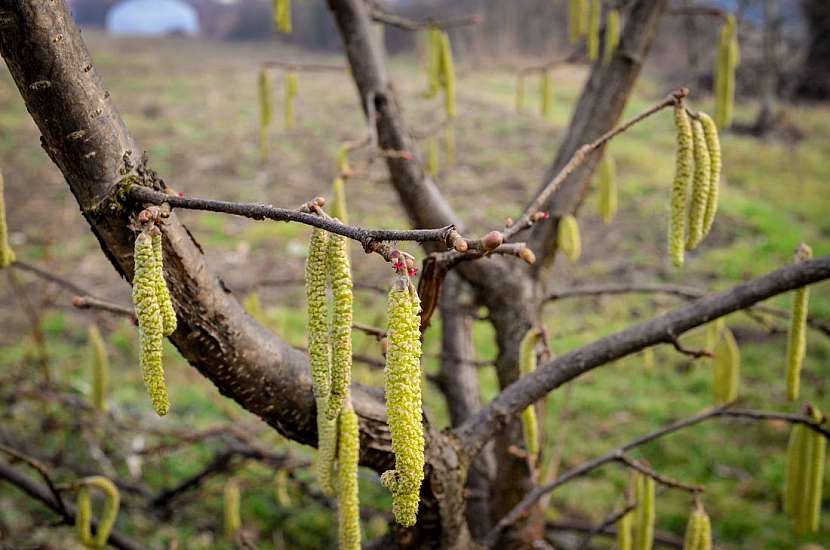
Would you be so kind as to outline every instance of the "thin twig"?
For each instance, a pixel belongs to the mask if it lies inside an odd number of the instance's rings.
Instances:
[[[578,61],[586,59],[584,54],[580,51],[573,51],[568,55],[540,63],[521,67],[516,70],[517,76],[521,78],[531,74],[545,71],[561,65],[574,63]]]
[[[695,494],[706,491],[704,487],[700,485],[695,485],[687,484],[663,475],[643,463],[643,462],[632,459],[624,454],[620,454],[615,460],[640,473],[651,478],[656,482],[667,487],[674,488],[689,492]]]
[[[396,14],[391,13],[378,6],[376,2],[371,1],[367,3],[371,18],[376,22],[381,23],[399,28],[403,30],[414,31],[432,27],[442,29],[479,24],[482,20],[481,16],[477,14],[442,18],[429,17],[422,20],[415,20]]]
[[[315,63],[305,62],[294,62],[286,61],[270,60],[262,63],[262,68],[275,68],[287,71],[300,72],[337,72],[346,73],[346,67],[342,65],[335,65]]]
[[[16,260],[11,266],[15,268],[28,272],[40,278],[53,283],[75,294],[80,295],[91,296],[91,294],[68,279],[60,276],[24,261],[20,260]]]
[[[79,309],[95,309],[105,311],[129,318],[133,321],[136,321],[135,312],[132,308],[88,296],[74,296],[72,300],[72,305]]]
[[[668,338],[669,342],[679,353],[690,356],[694,359],[714,357],[714,353],[712,351],[704,349],[694,349],[688,348],[682,345],[678,337],[672,335]]]
[[[34,469],[46,483],[47,487],[52,494],[58,506],[58,512],[63,516],[67,515],[67,511],[64,503],[49,474],[46,466],[37,460],[19,451],[1,443],[0,444],[0,450],[10,456],[24,462]]]
[[[627,514],[633,511],[637,505],[636,501],[627,502],[625,507],[608,515],[602,522],[589,530],[580,542],[577,550],[584,550],[588,548],[592,539],[598,534],[604,531],[622,519]]]

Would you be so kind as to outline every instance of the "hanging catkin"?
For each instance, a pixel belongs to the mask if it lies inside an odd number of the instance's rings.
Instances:
[[[653,543],[655,519],[655,481],[651,477],[638,473],[635,480],[636,488],[635,493],[637,504],[635,511],[634,550],[651,550]]]
[[[104,548],[117,518],[120,505],[120,495],[116,486],[107,478],[100,476],[92,476],[82,479],[77,482],[78,487],[76,507],[76,528],[80,541],[89,548]],[[92,512],[90,492],[91,487],[97,489],[103,493],[105,498],[103,510],[94,538],[91,533]]]
[[[335,218],[339,219],[344,224],[348,224],[348,216],[345,189],[345,180],[339,176],[334,179],[332,186],[332,195],[333,199],[330,209],[330,215]]]
[[[629,511],[621,517],[618,524],[617,539],[618,550],[633,550],[633,523],[635,516],[635,511]]]
[[[720,337],[714,347],[713,354],[713,393],[716,404],[721,405],[733,401],[737,398],[740,379],[740,350],[732,332],[727,327],[720,332]]]
[[[581,241],[577,219],[572,214],[567,214],[560,218],[558,226],[558,245],[560,249],[570,261],[574,261],[578,260],[581,254]]]
[[[280,32],[287,34],[291,33],[292,29],[291,4],[291,0],[274,0],[274,21],[277,28]]]
[[[552,93],[552,78],[550,70],[546,69],[541,72],[540,89],[540,112],[543,118],[548,119],[551,117],[553,100]]]
[[[699,245],[703,238],[706,212],[710,190],[711,167],[709,154],[702,123],[697,120],[692,120],[694,171],[691,198],[691,202],[688,212],[688,233],[686,243],[686,250],[694,250]]]
[[[819,525],[826,445],[825,436],[800,423],[793,423],[791,431],[787,455],[787,470],[784,494],[784,511],[794,522],[797,532],[817,531]],[[824,421],[821,411],[809,405],[807,414],[813,422],[820,424]]]
[[[537,359],[535,348],[538,341],[541,335],[541,331],[536,328],[531,328],[524,336],[520,344],[519,353],[519,359],[520,375],[523,376],[530,374],[536,369]],[[536,455],[539,451],[539,437],[538,422],[534,405],[529,405],[522,413],[523,430],[525,446],[529,454]]]
[[[333,300],[332,314],[330,326],[331,364],[331,390],[326,415],[329,420],[336,420],[341,408],[343,400],[346,397],[351,380],[352,358],[352,325],[353,287],[347,241],[345,237],[332,233],[329,237],[327,257],[327,269]]]
[[[440,80],[444,89],[445,107],[447,118],[454,118],[456,115],[456,105],[455,101],[456,91],[456,79],[451,44],[447,32],[441,31],[439,35],[440,37],[440,51],[441,55],[440,74]]]
[[[599,46],[601,14],[601,0],[591,0],[587,34],[588,32],[587,42],[588,40],[587,46],[589,58],[593,61],[597,60],[599,56]]]
[[[718,127],[722,129],[727,128],[731,125],[733,112],[735,87],[735,71],[738,61],[739,51],[737,41],[737,26],[735,16],[730,14],[721,30],[717,58],[717,66],[715,78],[715,120]]]
[[[604,39],[604,64],[608,64],[612,58],[615,51],[618,45],[620,36],[620,15],[618,9],[613,9],[608,12],[606,19],[606,23]]]
[[[587,11],[588,9],[587,0],[570,0],[568,17],[569,25],[569,30],[570,42],[575,43],[586,34],[587,20]]]
[[[358,418],[348,398],[344,402],[339,418],[338,473],[338,497],[339,501],[338,516],[338,527],[340,550],[360,550],[361,542],[358,483],[359,433]]]
[[[388,314],[388,343],[385,372],[385,389],[389,426],[395,458],[395,470],[386,471],[381,477],[381,483],[393,493],[393,512],[397,522],[404,526],[414,525],[417,518],[420,488],[424,477],[424,438],[422,421],[420,315],[420,301],[414,288],[406,277],[400,277],[390,290],[387,310]]]
[[[140,352],[140,362],[143,372],[144,381],[151,398],[155,412],[161,416],[168,414],[170,407],[162,363],[163,322],[157,295],[156,261],[151,238],[147,231],[143,231],[136,237],[134,253],[133,301],[139,328]]]
[[[2,173],[0,173],[0,269],[1,269],[11,264],[15,261],[15,254],[9,244],[7,223],[6,222],[6,217],[4,195],[4,179]]]
[[[704,113],[700,112],[698,116],[702,125],[708,153],[710,161],[710,173],[709,190],[704,218],[703,237],[708,235],[713,223],[718,206],[720,181],[722,166],[722,160],[721,151],[717,127],[713,119]]]
[[[517,112],[521,112],[524,110],[525,102],[525,78],[523,74],[519,73],[517,77],[516,88],[515,107]]]
[[[106,399],[108,391],[109,379],[109,361],[105,345],[97,326],[93,324],[89,326],[88,337],[88,350],[92,381],[90,399],[93,406],[99,411],[104,413],[107,409],[107,403]]]
[[[434,136],[428,137],[427,146],[427,153],[426,172],[429,176],[433,177],[437,176],[439,168],[439,145],[437,140]]]
[[[352,170],[350,165],[348,156],[349,152],[349,149],[347,145],[342,145],[338,150],[336,157],[336,163],[338,175],[342,177],[347,177],[352,175]]]
[[[811,430],[807,437],[811,440],[810,451],[807,457],[806,485],[804,489],[805,497],[805,503],[802,522],[802,531],[816,532],[819,528],[822,497],[824,466],[826,454],[826,439],[824,435]],[[813,421],[819,424],[823,422],[823,416],[816,407],[810,407],[810,415]]]
[[[670,219],[668,239],[669,245],[669,254],[673,264],[678,267],[684,263],[685,232],[687,199],[687,195],[692,179],[693,153],[693,141],[691,125],[683,101],[677,101],[674,110],[674,117],[677,135],[675,175],[672,186],[670,209]]]
[[[294,103],[298,90],[298,84],[297,75],[293,72],[286,72],[284,75],[284,124],[287,131],[293,128],[295,118],[294,113]]]
[[[598,180],[599,192],[599,210],[601,218],[605,224],[609,224],[613,219],[617,210],[618,201],[616,180],[615,173],[615,163],[613,158],[607,150],[599,166]]]
[[[798,398],[799,392],[801,371],[806,351],[806,325],[809,296],[809,288],[805,286],[795,290],[793,294],[793,300],[791,314],[791,320],[788,335],[787,360],[787,391],[789,400],[794,401]],[[808,260],[812,257],[812,250],[808,245],[801,243],[795,256],[796,263]]]
[[[263,68],[259,71],[258,82],[259,111],[260,133],[260,155],[262,159],[267,159],[269,150],[269,128],[273,118],[272,95],[269,76],[267,70]]]
[[[163,333],[166,337],[170,335],[177,329],[177,319],[175,311],[172,304],[171,296],[164,277],[163,260],[162,235],[159,228],[154,228],[151,232],[155,263],[155,279],[156,293],[162,318],[163,328]]]
[[[235,479],[230,479],[224,484],[223,495],[224,525],[225,535],[227,538],[232,539],[241,526],[240,499],[240,489],[238,483]]]
[[[428,80],[427,97],[435,97],[441,89],[441,31],[434,27],[430,27],[427,31],[427,76]]]
[[[688,521],[684,539],[683,550],[711,550],[712,546],[711,525],[709,517],[701,505],[697,505],[690,516]]]
[[[329,233],[319,228],[314,228],[311,235],[305,271],[308,347],[309,359],[312,376],[312,386],[317,408],[318,452],[316,465],[318,481],[324,493],[330,496],[335,492],[332,475],[336,450],[337,426],[335,420],[329,420],[326,414],[330,395],[331,379],[331,355],[328,317],[327,286],[327,261]]]
[[[291,498],[288,492],[288,473],[286,469],[281,469],[276,472],[274,479],[274,493],[277,503],[282,507],[287,508],[291,506],[292,502]]]

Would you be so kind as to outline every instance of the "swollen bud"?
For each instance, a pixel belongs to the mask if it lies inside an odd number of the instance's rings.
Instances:
[[[489,251],[493,250],[499,246],[503,243],[503,234],[500,232],[495,230],[486,234],[482,239],[482,244],[485,250]]]

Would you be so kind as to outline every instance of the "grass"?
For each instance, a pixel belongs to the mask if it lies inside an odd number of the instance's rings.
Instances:
[[[329,190],[339,143],[362,136],[365,129],[346,75],[301,75],[296,128],[288,133],[275,123],[269,162],[258,160],[256,78],[259,61],[269,58],[271,47],[201,43],[112,41],[91,33],[92,55],[115,101],[154,166],[171,186],[189,195],[296,205]],[[664,252],[668,192],[674,164],[672,122],[668,113],[648,119],[612,142],[620,188],[620,211],[611,226],[601,224],[592,192],[579,216],[585,254],[575,265],[561,258],[551,276],[552,286],[623,281],[663,281],[720,290],[788,263],[798,242],[809,242],[817,255],[829,254],[830,110],[824,107],[791,108],[790,119],[806,136],[799,142],[762,141],[728,132],[723,138],[725,175],[719,215],[712,234],[681,270],[671,268]],[[549,121],[538,118],[534,82],[528,80],[526,112],[513,113],[514,76],[505,72],[468,71],[459,81],[458,164],[440,173],[440,185],[473,232],[487,230],[527,202],[554,154],[586,73],[570,66],[554,72],[554,111]],[[810,544],[830,546],[830,514],[825,513],[819,534],[796,536],[779,508],[788,426],[717,418],[632,452],[668,476],[706,486],[705,502],[719,547],[785,549]],[[650,369],[638,354],[588,374],[546,398],[547,457],[555,434],[562,434],[562,468],[570,467],[671,421],[711,405],[710,366],[661,346]],[[130,293],[106,262],[56,171],[38,145],[37,134],[7,74],[0,88],[0,162],[6,175],[10,225],[19,255],[67,274],[110,299],[128,303]],[[310,449],[279,438],[221,395],[168,345],[165,350],[173,413],[162,421],[152,417],[136,362],[136,330],[129,323],[68,310],[63,295],[51,298],[41,324],[46,334],[52,380],[82,399],[89,390],[84,348],[87,322],[101,323],[113,361],[112,407],[147,426],[196,430],[218,424],[256,425],[264,445],[309,460]],[[255,288],[261,300],[265,324],[293,345],[305,345],[302,286],[256,287],[263,278],[300,282],[308,229],[299,225],[254,222],[207,213],[187,212],[180,215],[207,252],[209,263],[241,299]],[[131,449],[134,432],[72,435],[82,414],[32,397],[0,410],[13,433],[50,456],[66,446],[68,459],[94,469],[109,468],[122,479],[137,479],[156,492],[198,472],[223,446],[213,439],[143,461],[137,478],[125,459],[103,466],[88,441],[93,436],[107,449]],[[235,472],[243,487],[242,519],[262,547],[317,548],[334,546],[336,516],[304,489],[316,486],[312,470],[295,470],[289,482],[294,506],[287,510],[275,502],[269,469],[249,462]],[[543,313],[553,353],[560,354],[678,305],[670,297],[630,296],[560,301],[547,306]],[[177,540],[188,548],[231,548],[222,538],[221,475],[182,501],[163,528],[129,496],[117,527],[155,548]],[[766,335],[743,315],[735,314],[727,322],[739,337],[742,356],[741,403],[747,406],[792,412],[797,407],[785,401],[785,335]],[[0,284],[0,376],[17,382],[2,387],[1,394],[39,387],[29,323],[20,316],[15,287]],[[347,184],[352,219],[364,226],[406,227],[407,221],[386,181],[385,167],[358,152],[351,161],[363,174]],[[611,465],[554,493],[548,515],[600,520],[620,503],[629,475]],[[410,124],[423,129],[438,118],[436,101],[422,98],[423,76],[408,60],[395,60],[392,67]],[[801,397],[829,411],[830,340],[811,331]],[[31,541],[58,540],[45,511],[11,490],[0,493],[0,509],[11,510],[0,526],[18,526],[32,533]],[[360,487],[367,539],[384,534],[391,503],[372,472],[361,470]],[[657,528],[681,535],[692,504],[687,494],[669,491],[659,496]],[[354,248],[355,280],[385,288],[390,278],[389,267]],[[355,314],[359,321],[383,327],[385,297],[359,290]],[[641,81],[625,115],[637,114],[667,92],[657,81]],[[497,356],[491,326],[476,321],[473,334],[479,360]],[[425,373],[437,373],[441,320],[425,335]],[[447,407],[434,387],[425,382],[425,405],[439,427],[448,423]],[[820,284],[811,291],[811,314],[830,318],[830,285]],[[490,400],[498,391],[493,367],[480,370],[483,396]],[[380,357],[378,345],[370,336],[355,334],[355,352]],[[358,364],[353,377],[362,383],[382,385],[381,372]],[[42,284],[20,276],[20,287],[31,296],[46,296]],[[140,72],[123,68],[118,52],[134,51]],[[738,120],[751,120],[754,105],[738,104]],[[693,106],[711,111],[709,100],[692,95]],[[690,346],[703,344],[700,333],[683,337]],[[770,303],[787,309],[790,298],[782,295]],[[279,114],[280,76],[273,73]],[[43,423],[58,429],[41,433]]]

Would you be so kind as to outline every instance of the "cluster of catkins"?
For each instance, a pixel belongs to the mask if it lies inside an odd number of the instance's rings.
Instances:
[[[683,550],[712,550],[712,534],[710,518],[699,501],[698,501],[688,521],[684,541]]]
[[[519,359],[520,375],[525,376],[535,371],[537,364],[536,346],[543,332],[540,329],[533,327],[525,335],[520,343],[519,354]],[[526,451],[531,455],[537,455],[539,451],[539,437],[538,422],[534,405],[529,405],[522,413],[523,431]]]
[[[670,258],[675,266],[683,265],[685,250],[694,250],[710,231],[717,210],[721,168],[721,152],[717,128],[713,120],[706,114],[702,112],[697,113],[694,118],[690,117],[683,100],[677,100],[674,109],[674,119],[677,133],[676,166],[671,195],[669,233],[668,237]]]
[[[599,58],[600,43],[599,45],[602,5],[602,0],[571,0],[569,6],[569,35],[572,43],[578,43],[583,37],[587,37],[587,47],[589,58],[594,61]],[[609,61],[619,41],[619,10],[613,9],[608,12],[606,19],[605,34],[604,63]]]
[[[443,90],[445,107],[447,118],[451,119],[456,116],[455,94],[456,90],[456,79],[451,44],[447,33],[436,27],[430,27],[427,31],[427,97],[433,97]]]
[[[319,482],[324,492],[329,495],[337,494],[339,501],[339,532],[341,549],[360,549],[359,499],[357,480],[359,449],[358,421],[349,397],[352,362],[352,312],[353,300],[351,270],[346,238],[314,227],[311,236],[305,274],[306,281],[308,344],[313,390],[317,408],[318,446],[317,473]],[[329,288],[331,292],[331,305],[328,296]],[[336,485],[334,475],[336,461]]]
[[[273,120],[272,88],[267,68],[262,68],[259,73],[257,85],[259,102],[260,146],[260,155],[263,160],[267,159],[269,151],[269,129]],[[292,71],[286,71],[283,76],[284,122],[285,129],[289,130],[293,128],[295,118],[294,113],[294,103],[298,90],[297,74]]]
[[[814,532],[818,529],[822,498],[823,478],[826,449],[826,440],[824,435],[803,424],[798,423],[792,425],[787,454],[787,467],[784,494],[784,511],[794,521],[797,532]],[[817,424],[822,424],[825,420],[818,409],[808,405],[807,416]]]
[[[120,497],[118,489],[109,479],[99,476],[93,476],[78,480],[74,485],[77,489],[76,512],[76,530],[81,543],[90,548],[104,548],[106,544],[117,517],[120,505]],[[92,512],[90,489],[96,489],[102,492],[105,498],[104,508],[94,537],[91,532]]]
[[[139,328],[140,352],[140,362],[143,372],[144,381],[150,395],[156,413],[162,416],[167,414],[170,407],[162,363],[162,345],[164,336],[168,336],[175,331],[177,322],[170,295],[163,274],[162,236],[159,229],[152,225],[140,232],[135,241],[134,257],[133,300]]]
[[[627,513],[621,518],[618,529],[618,549],[623,550],[651,550],[653,544],[656,514],[655,503],[655,482],[653,478],[638,472],[633,478],[634,494],[636,501],[636,505],[634,509]]]

